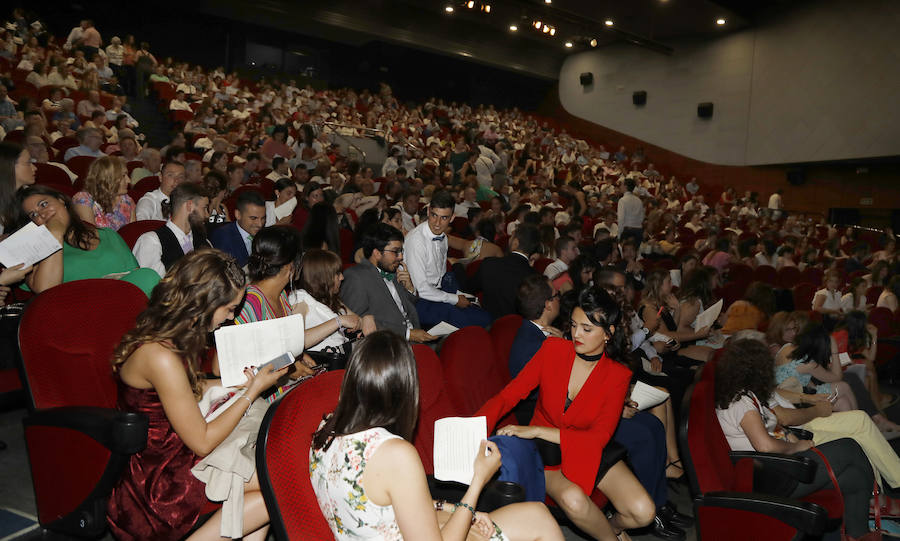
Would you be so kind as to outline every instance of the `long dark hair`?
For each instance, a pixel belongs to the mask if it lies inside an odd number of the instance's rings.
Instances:
[[[865,313],[861,311],[855,310],[846,314],[837,327],[837,329],[845,329],[848,334],[848,352],[852,353],[860,351],[869,347],[872,341],[872,337],[867,328],[867,318]]]
[[[742,396],[751,392],[763,403],[768,401],[775,389],[775,377],[774,358],[767,346],[758,340],[748,339],[740,339],[728,344],[716,366],[715,375],[715,399],[716,407],[720,409],[726,409],[735,401]]]
[[[16,163],[23,151],[22,146],[9,142],[0,142],[0,214],[0,221],[7,233],[21,224],[25,220],[20,205],[16,201],[16,178],[15,171]]]
[[[343,380],[338,404],[334,412],[314,436],[312,444],[313,448],[326,450],[336,436],[352,434],[375,427],[380,427],[411,442],[418,416],[419,390],[417,370],[414,355],[407,341],[390,331],[384,330],[373,333],[355,345],[349,360]]]
[[[324,243],[329,250],[339,255],[341,254],[339,239],[339,229],[337,215],[333,206],[325,202],[321,202],[314,205],[310,210],[309,216],[304,226],[302,233],[304,247],[308,249],[317,248],[321,248]]]
[[[821,323],[809,322],[795,338],[795,348],[791,355],[792,359],[802,359],[806,362],[814,362],[825,368],[829,366],[831,359],[831,336]]]
[[[294,268],[298,268],[302,252],[299,232],[294,227],[285,225],[274,225],[260,230],[254,237],[252,243],[252,252],[248,260],[249,278],[253,283],[276,275],[286,264],[293,264]]]
[[[36,195],[42,195],[55,198],[63,203],[69,216],[69,224],[63,237],[66,243],[74,247],[84,250],[90,250],[92,244],[98,237],[96,226],[81,220],[74,208],[74,204],[69,196],[47,186],[35,184],[21,187],[16,193],[17,205],[24,215],[22,206],[27,198]]]
[[[577,307],[581,308],[591,323],[602,328],[610,337],[606,344],[605,353],[610,359],[627,365],[626,356],[628,352],[626,341],[624,311],[622,304],[612,293],[601,287],[589,287],[580,292]],[[609,332],[610,327],[614,328],[613,333]]]
[[[701,266],[696,268],[683,277],[682,286],[678,295],[678,299],[687,301],[696,298],[700,300],[704,308],[709,306],[713,297],[712,286],[712,272],[706,267]]]
[[[574,291],[580,291],[585,288],[588,284],[582,282],[581,274],[584,269],[596,269],[597,265],[593,259],[587,254],[581,254],[575,258],[570,265],[568,271],[569,276],[572,281]]]

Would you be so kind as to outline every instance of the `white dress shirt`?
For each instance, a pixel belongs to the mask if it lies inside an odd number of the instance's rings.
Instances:
[[[404,244],[404,260],[411,278],[420,298],[435,302],[442,302],[455,305],[458,301],[458,296],[454,293],[445,292],[440,289],[441,280],[446,271],[448,243],[445,235],[441,235],[438,241],[433,239],[437,236],[432,233],[426,220],[407,235]]]
[[[479,204],[475,202],[465,201],[465,200],[460,203],[456,204],[454,210],[454,217],[459,217],[468,218],[468,210],[471,208],[480,208]]]
[[[491,187],[493,182],[493,175],[495,171],[495,165],[492,159],[487,154],[483,154],[478,157],[474,163],[477,181],[480,186],[485,187]]]
[[[620,233],[626,228],[643,228],[644,212],[643,204],[637,196],[630,192],[626,192],[618,202],[617,213],[617,222],[620,228]]]
[[[418,215],[413,215],[407,214],[405,210],[403,210],[402,206],[398,205],[397,206],[401,211],[402,225],[404,229],[408,232],[410,232],[416,227],[420,224],[420,219]]]
[[[568,265],[560,259],[556,259],[546,267],[543,274],[552,280],[564,272],[568,271]]]
[[[153,269],[162,277],[164,277],[166,270],[161,258],[162,256],[162,246],[159,237],[154,231],[150,231],[141,235],[137,240],[132,251],[140,267],[149,268]],[[165,224],[174,234],[179,244],[183,247],[187,245],[193,246],[193,239],[192,232],[185,233],[175,224],[170,220]]]
[[[247,254],[252,254],[252,236],[248,232],[244,230],[240,227],[239,223],[236,222],[235,224],[238,231],[241,236],[247,250]]]
[[[168,196],[164,194],[158,189],[148,192],[139,199],[136,208],[136,220],[163,220],[167,219],[163,215],[161,206],[162,202],[168,200]]]

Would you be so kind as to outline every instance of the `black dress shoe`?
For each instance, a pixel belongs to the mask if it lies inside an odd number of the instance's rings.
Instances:
[[[668,523],[659,515],[655,515],[651,528],[651,533],[656,537],[669,541],[683,541],[686,536],[685,531],[670,523]]]
[[[694,522],[693,517],[680,513],[672,502],[667,502],[662,508],[658,510],[658,515],[662,517],[667,524],[671,524],[681,529],[686,530],[693,526]]]

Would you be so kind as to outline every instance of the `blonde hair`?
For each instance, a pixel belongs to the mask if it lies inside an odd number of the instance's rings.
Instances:
[[[147,307],[138,317],[134,329],[125,334],[113,354],[112,367],[115,373],[142,344],[159,343],[181,357],[193,392],[198,399],[202,396],[198,373],[198,364],[207,347],[207,337],[216,310],[226,305],[245,287],[244,275],[232,256],[216,249],[199,249],[191,252],[177,261],[153,290]]]
[[[90,165],[85,179],[84,188],[100,206],[104,212],[111,212],[119,195],[119,188],[123,178],[127,173],[127,168],[123,159],[116,156],[104,156],[93,161]]]

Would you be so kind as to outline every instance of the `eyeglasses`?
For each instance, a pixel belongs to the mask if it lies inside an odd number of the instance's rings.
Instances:
[[[393,253],[397,255],[401,255],[405,252],[403,248],[391,249],[386,248],[381,251],[383,252],[389,252]]]

